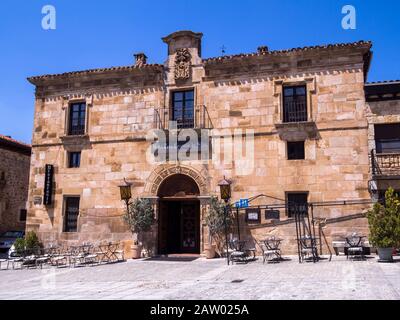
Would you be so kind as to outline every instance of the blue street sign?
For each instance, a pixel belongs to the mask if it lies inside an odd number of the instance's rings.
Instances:
[[[241,199],[235,203],[236,208],[248,208],[249,206],[249,200],[247,199]]]

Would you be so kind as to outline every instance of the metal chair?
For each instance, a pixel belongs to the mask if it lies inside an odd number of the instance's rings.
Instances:
[[[354,235],[353,235],[349,237],[346,237],[347,247],[347,259],[351,259],[352,256],[354,258],[353,259],[358,256],[359,258],[360,256],[363,261],[365,259],[364,252],[364,250],[362,242],[362,237]]]

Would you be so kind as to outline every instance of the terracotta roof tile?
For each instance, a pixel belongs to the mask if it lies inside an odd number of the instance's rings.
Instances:
[[[0,135],[0,140],[4,140],[12,143],[17,144],[24,147],[28,147],[31,148],[31,145],[21,142],[11,138],[12,137],[2,135],[1,133]]]
[[[335,48],[339,48],[358,47],[364,45],[368,45],[371,49],[372,45],[372,41],[357,41],[359,42],[347,43],[343,43],[323,45],[311,46],[300,47],[282,50],[269,51],[252,53],[246,53],[231,55],[221,56],[209,58],[204,60],[204,62],[212,62],[217,61],[228,60],[236,58],[248,57],[252,57],[268,55],[274,55],[285,54],[295,52],[299,52],[315,50]]]
[[[37,76],[29,77],[28,80],[32,83],[37,80],[45,79],[49,79],[70,76],[75,76],[87,74],[92,74],[101,73],[109,71],[124,71],[144,69],[155,68],[159,68],[164,66],[160,64],[145,64],[147,65],[139,66],[141,67],[133,65],[129,66],[121,66],[105,68],[87,69],[89,70],[76,71],[68,72],[57,74],[49,74]]]

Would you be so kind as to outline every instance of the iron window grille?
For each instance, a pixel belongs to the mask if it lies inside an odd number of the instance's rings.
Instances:
[[[80,198],[78,197],[67,197],[65,200],[65,217],[64,228],[64,232],[77,232],[78,219],[79,213]]]
[[[69,127],[68,134],[71,135],[84,135],[85,133],[86,117],[86,103],[74,103],[70,105],[69,116]]]
[[[283,120],[285,123],[298,122],[306,122],[308,118],[307,111],[307,105],[306,86],[288,86],[283,88],[284,93],[283,96]]]
[[[287,196],[287,213],[289,218],[291,218],[295,216],[295,214],[302,215],[308,215],[308,193],[306,192],[301,192],[297,193],[288,193]]]

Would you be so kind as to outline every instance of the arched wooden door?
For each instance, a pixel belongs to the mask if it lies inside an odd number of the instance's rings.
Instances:
[[[160,204],[158,232],[158,248],[160,254],[188,253],[195,254],[200,254],[200,203],[197,198],[200,194],[199,188],[194,180],[188,176],[180,174],[176,174],[168,178],[161,184],[158,194],[160,198]]]

